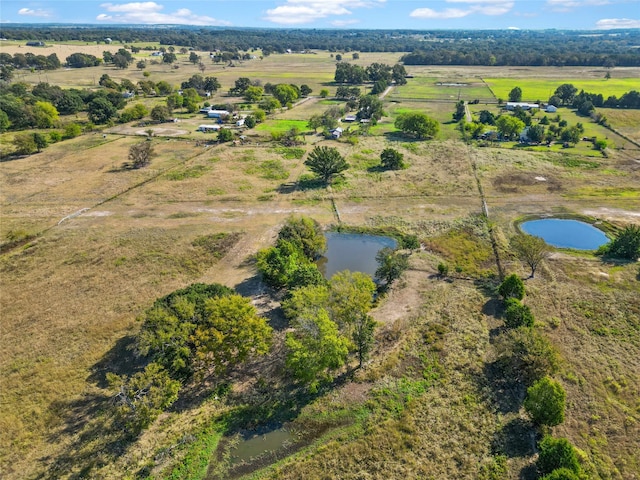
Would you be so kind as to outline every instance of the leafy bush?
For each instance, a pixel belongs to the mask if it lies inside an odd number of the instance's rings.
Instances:
[[[506,307],[505,314],[505,325],[510,328],[517,328],[522,326],[531,327],[534,325],[534,317],[529,307],[521,303],[517,298],[510,297],[505,300]]]
[[[637,260],[640,256],[640,225],[629,225],[609,244],[599,249],[599,253],[603,253],[611,257],[632,260]]]
[[[525,385],[529,385],[546,376],[556,373],[559,367],[559,356],[557,351],[546,338],[534,329],[523,327],[509,330],[498,337],[496,341],[496,346],[498,355],[497,362],[502,369],[505,377],[515,380],[522,381]]]
[[[310,217],[301,216],[299,217],[291,217],[285,222],[278,235],[278,240],[285,240],[290,242],[297,246],[309,260],[314,260],[323,254],[326,249],[326,239],[318,222]]]
[[[520,300],[524,299],[525,289],[524,284],[522,280],[515,274],[511,274],[503,281],[499,287],[498,292],[505,300],[510,298],[514,298]]]
[[[120,424],[125,431],[131,435],[137,435],[154,421],[163,411],[177,400],[180,387],[180,382],[171,379],[168,373],[158,363],[150,363],[144,370],[129,377],[121,377],[112,373],[107,373],[107,379],[112,389],[116,391],[114,399],[116,422]]]
[[[447,264],[440,262],[437,267],[439,274],[443,277],[447,276],[449,271],[449,268]]]
[[[561,424],[564,420],[564,415],[566,394],[562,386],[548,377],[544,377],[533,384],[527,391],[527,396],[524,402],[525,409],[529,414],[534,422],[538,425],[555,426]]]
[[[547,435],[541,441],[539,445],[539,455],[537,464],[539,472],[544,475],[549,474],[558,469],[566,469],[577,474],[580,472],[580,467],[575,449],[567,439],[563,438],[557,438]]]
[[[580,477],[575,473],[569,469],[565,468],[560,468],[562,469],[557,469],[553,471],[549,474],[542,477],[541,480],[580,480]]]

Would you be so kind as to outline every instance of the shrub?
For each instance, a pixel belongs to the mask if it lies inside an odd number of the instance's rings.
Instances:
[[[510,297],[505,300],[506,307],[505,314],[505,325],[510,328],[517,328],[522,326],[531,327],[534,325],[534,317],[529,307],[521,303],[517,298]]]
[[[511,274],[503,281],[499,287],[498,292],[505,300],[509,298],[514,298],[520,300],[524,298],[525,289],[523,281],[515,274]]]
[[[547,435],[542,440],[539,445],[539,455],[537,464],[539,472],[545,475],[551,473],[558,469],[566,469],[577,474],[580,472],[580,467],[575,449],[567,439],[563,438],[557,438]]]
[[[524,402],[525,409],[529,414],[534,422],[538,425],[556,426],[564,421],[564,415],[566,394],[562,386],[548,377],[546,377],[534,383],[527,391],[527,396]]]
[[[448,265],[444,263],[440,262],[437,267],[439,274],[444,277],[448,275],[449,269]]]
[[[608,245],[601,249],[600,251],[605,253],[610,257],[635,260],[640,256],[640,225],[629,225]]]
[[[557,352],[547,339],[534,329],[521,327],[509,330],[498,337],[496,341],[496,347],[498,355],[497,364],[502,367],[505,377],[522,382],[527,385],[531,385],[536,381],[546,376],[557,372],[559,364],[559,357]]]
[[[569,469],[565,468],[560,468],[562,469],[557,469],[553,471],[549,474],[541,478],[541,480],[580,480],[580,477],[575,473]]]

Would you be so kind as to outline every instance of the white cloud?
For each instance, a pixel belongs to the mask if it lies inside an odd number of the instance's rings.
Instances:
[[[461,18],[473,14],[478,14],[490,16],[496,16],[508,13],[514,7],[514,1],[502,0],[445,0],[449,3],[461,3],[469,5],[466,9],[454,8],[449,8],[439,11],[428,8],[419,8],[414,10],[410,13],[410,17],[428,19],[446,19]]]
[[[49,17],[51,16],[50,12],[46,11],[47,10],[39,9],[21,8],[18,12],[19,15],[21,15],[39,17]]]
[[[411,12],[410,16],[415,18],[430,19],[444,19],[461,18],[466,16],[473,12],[470,10],[453,9],[451,8],[440,11],[436,11],[432,9],[428,8],[418,8]]]
[[[612,4],[610,0],[547,0],[546,5],[551,8],[552,11],[559,12],[565,12],[573,10],[579,8],[587,6],[600,6]]]
[[[230,25],[230,22],[216,19],[208,16],[195,14],[188,9],[183,8],[171,13],[162,13],[164,6],[155,2],[133,2],[129,3],[121,4],[104,3],[99,6],[110,13],[101,13],[95,19],[102,22],[117,23],[140,24],[169,24],[192,25],[212,25],[225,26]]]
[[[309,23],[332,16],[352,15],[351,9],[378,6],[387,0],[286,0],[286,4],[277,6],[276,8],[267,10],[264,19],[271,22],[281,24],[304,24]]]
[[[359,23],[361,21],[354,19],[350,19],[346,20],[335,20],[331,22],[332,25],[338,27],[342,27],[351,25]]]
[[[621,19],[602,19],[596,22],[596,28],[601,29],[617,29],[636,28],[640,28],[640,20],[636,19],[631,19],[623,18]]]

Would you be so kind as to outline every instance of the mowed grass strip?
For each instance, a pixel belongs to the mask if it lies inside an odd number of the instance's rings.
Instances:
[[[564,84],[572,84],[578,89],[589,93],[598,94],[602,94],[605,99],[612,95],[619,97],[623,94],[632,90],[638,90],[638,78],[584,79],[571,77],[564,79],[541,79],[537,78],[533,79],[525,78],[484,78],[485,82],[490,86],[497,98],[501,98],[506,101],[511,90],[516,86],[522,88],[522,98],[526,101],[547,101],[553,94],[558,87]]]
[[[431,99],[450,100],[465,99],[470,100],[477,99],[494,99],[490,89],[477,78],[449,80],[438,77],[417,77],[407,80],[407,84],[395,88],[390,97],[394,99]]]
[[[308,130],[307,125],[308,121],[304,120],[270,119],[260,124],[254,129],[261,132],[266,132],[283,133],[288,131],[292,129],[292,128],[296,128],[303,132]]]

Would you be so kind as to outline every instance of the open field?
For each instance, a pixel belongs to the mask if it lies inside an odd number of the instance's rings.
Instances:
[[[180,115],[180,123],[162,125],[176,136],[155,135],[151,140],[157,153],[149,167],[137,170],[122,169],[131,145],[140,141],[140,126],[126,125],[50,145],[41,153],[0,163],[0,242],[22,239],[0,256],[0,379],[0,466],[3,478],[141,478],[187,478],[173,470],[201,457],[215,470],[230,439],[209,431],[238,406],[259,412],[229,434],[278,421],[278,413],[309,439],[295,454],[257,471],[245,470],[250,478],[320,478],[320,471],[333,478],[479,478],[498,464],[506,466],[502,479],[535,479],[535,430],[521,407],[524,391],[496,373],[495,361],[504,327],[495,291],[498,273],[478,185],[482,187],[503,268],[526,278],[527,270],[507,249],[517,220],[529,215],[579,214],[620,226],[640,222],[640,148],[613,133],[561,108],[562,119],[585,123],[585,134],[609,139],[613,146],[606,157],[581,142],[577,148],[533,151],[507,143],[484,147],[462,143],[451,117],[454,102],[429,102],[451,94],[437,83],[476,83],[478,78],[513,78],[528,96],[522,80],[582,78],[579,70],[410,67],[416,77],[385,99],[386,118],[353,144],[307,135],[303,144],[289,149],[270,141],[270,132],[305,127],[308,118],[331,106],[315,99],[269,117],[260,127],[248,132],[246,145],[204,144],[216,137],[194,132],[203,115]],[[111,426],[105,372],[131,373],[139,366],[131,358],[132,338],[141,327],[136,317],[158,297],[194,282],[220,282],[248,295],[277,330],[276,346],[281,345],[286,327],[277,296],[257,278],[255,251],[271,244],[283,220],[294,213],[315,217],[323,226],[394,227],[417,236],[423,246],[410,255],[411,268],[372,313],[379,325],[375,353],[366,367],[291,411],[273,413],[264,404],[288,405],[287,393],[276,390],[285,382],[281,357],[275,356],[233,374],[231,395],[220,399],[209,379],[186,389],[197,394],[166,411],[139,439],[124,441]],[[534,279],[526,280],[527,302],[536,317],[536,329],[552,342],[562,357],[558,378],[567,392],[567,420],[552,431],[578,446],[588,478],[626,480],[640,477],[640,324],[639,264],[607,263],[589,253],[555,251]],[[225,92],[240,75],[271,82],[308,83],[316,92],[332,79],[335,62],[326,51],[313,55],[274,55],[234,67],[208,66],[205,75],[218,76]],[[315,145],[335,146],[352,166],[330,190],[311,183],[304,160]],[[441,121],[441,133],[435,141],[416,141],[400,138],[392,124],[398,113],[422,111]],[[106,72],[114,78],[143,79],[140,71],[100,68],[47,73],[49,82],[64,86],[86,86]],[[176,71],[164,65],[149,66],[152,78],[178,84],[200,71],[182,59]],[[612,125],[629,138],[639,140],[635,111],[605,111]],[[378,169],[380,151],[389,146],[401,152],[409,168],[392,172]],[[363,54],[356,63],[395,62],[400,54]],[[202,246],[202,240],[225,232],[233,240],[213,250]],[[440,261],[452,266],[448,280],[437,276]],[[36,83],[46,78],[29,73],[18,80]],[[583,76],[597,82],[598,68]],[[103,52],[107,45],[86,46]],[[221,93],[212,101],[230,100]]]
[[[393,92],[392,98],[400,100],[405,99],[420,99],[453,101],[478,99],[482,102],[489,101],[495,101],[490,89],[478,78],[455,78],[451,80],[440,77],[420,77],[409,79],[407,85],[399,87]]]
[[[616,75],[609,79],[573,78],[569,77],[555,80],[540,78],[483,78],[493,91],[497,98],[508,99],[509,93],[516,86],[521,87],[524,101],[539,101],[546,102],[552,96],[557,87],[563,84],[572,84],[580,91],[596,94],[602,94],[605,99],[613,95],[618,97],[627,92],[638,89],[638,76],[622,77]]]

